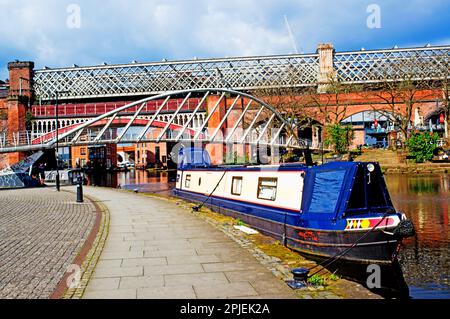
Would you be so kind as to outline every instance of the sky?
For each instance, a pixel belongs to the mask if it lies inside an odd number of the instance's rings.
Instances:
[[[450,0],[329,0],[273,0],[200,0],[196,1],[180,0],[16,0],[0,0],[0,80],[8,77],[7,62],[17,60],[35,61],[36,68],[81,65],[128,63],[134,60],[141,62],[203,58],[278,54],[288,54],[297,52],[314,53],[319,43],[331,42],[337,51],[402,47],[423,46],[429,43],[433,45],[450,45]],[[292,32],[291,36],[285,20],[285,16]]]

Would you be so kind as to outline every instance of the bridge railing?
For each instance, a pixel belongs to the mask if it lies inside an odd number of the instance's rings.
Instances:
[[[34,133],[35,132],[29,131],[20,131],[18,132],[13,132],[8,134],[7,132],[0,133],[0,148],[19,147],[25,145],[27,146],[32,145],[43,145],[49,141],[55,138],[55,134],[51,134],[46,136],[43,135],[39,136]]]
[[[58,105],[58,115],[63,117],[66,116],[93,116],[107,113],[125,105],[130,102],[122,101],[124,102],[85,103],[63,104]],[[56,105],[32,105],[32,112],[34,117],[56,117]],[[161,111],[162,113],[175,111],[183,101],[183,99],[174,99],[167,102]],[[150,101],[144,106],[143,113],[153,114],[164,102],[164,100],[157,101]],[[189,98],[186,102],[181,111],[193,111],[201,100],[198,98]],[[124,113],[128,113],[132,114],[136,112],[138,106],[122,111]],[[207,106],[203,103],[203,109]]]

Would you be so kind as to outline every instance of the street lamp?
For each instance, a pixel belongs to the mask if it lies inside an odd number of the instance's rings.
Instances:
[[[70,93],[67,91],[56,91],[55,94],[55,100],[56,130],[56,146],[55,150],[56,164],[56,189],[59,193],[60,189],[60,185],[59,166],[59,156],[58,152],[59,148],[59,117],[58,100],[59,94]]]

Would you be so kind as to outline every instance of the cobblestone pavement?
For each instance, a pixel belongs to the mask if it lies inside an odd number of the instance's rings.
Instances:
[[[91,280],[86,289],[85,298],[153,298],[157,299],[214,298],[296,298],[295,294],[282,280],[278,279],[248,251],[218,229],[185,209],[167,200],[137,195],[129,192],[103,188],[85,187],[85,193],[100,200],[110,211],[110,230],[105,246]]]
[[[75,194],[63,191],[58,193],[52,188],[37,188],[39,189],[0,190],[0,298],[49,298],[53,292],[69,266],[74,260],[94,225],[96,216],[94,204],[87,202],[80,204],[75,203]]]

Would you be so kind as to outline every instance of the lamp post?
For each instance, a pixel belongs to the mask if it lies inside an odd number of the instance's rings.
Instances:
[[[55,150],[56,164],[56,189],[59,193],[60,189],[60,185],[59,166],[59,115],[58,102],[58,98],[60,93],[68,93],[68,91],[56,91],[55,94],[55,107],[56,127],[56,146]]]

